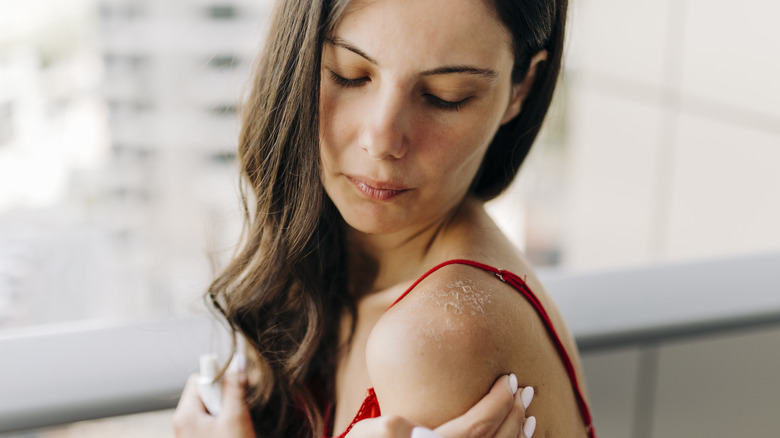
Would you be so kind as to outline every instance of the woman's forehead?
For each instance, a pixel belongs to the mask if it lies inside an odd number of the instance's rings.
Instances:
[[[490,1],[480,0],[353,0],[349,4],[331,36],[347,40],[379,61],[392,57],[418,56],[435,63],[451,63],[465,56],[471,61],[495,64],[512,54],[510,34],[496,14]]]

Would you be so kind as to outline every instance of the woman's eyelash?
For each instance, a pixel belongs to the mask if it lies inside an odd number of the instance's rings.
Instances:
[[[429,101],[433,106],[443,110],[456,111],[460,110],[471,98],[470,96],[466,98],[455,102],[451,101],[444,100],[433,95],[427,94],[426,96]]]
[[[355,79],[350,79],[340,76],[333,72],[334,71],[329,70],[329,75],[331,80],[333,80],[337,84],[345,88],[356,87],[360,86],[367,82],[370,78],[366,77]]]
[[[454,102],[445,100],[437,97],[431,94],[426,94],[425,96],[430,104],[439,109],[450,111],[458,111],[472,98],[470,97]],[[370,78],[365,77],[354,79],[345,78],[337,74],[331,70],[328,70],[329,78],[337,84],[345,88],[360,87],[370,80]]]

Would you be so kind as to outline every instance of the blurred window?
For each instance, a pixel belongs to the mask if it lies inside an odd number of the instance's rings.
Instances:
[[[210,18],[218,20],[226,20],[233,19],[237,17],[239,12],[236,6],[230,5],[215,5],[207,8],[206,11],[207,14]]]
[[[237,56],[231,55],[215,55],[209,59],[208,63],[210,67],[217,69],[233,69],[240,65],[241,61]]]
[[[221,116],[233,116],[236,114],[237,108],[235,104],[220,104],[222,105],[217,105],[211,108],[211,112],[216,115]]]

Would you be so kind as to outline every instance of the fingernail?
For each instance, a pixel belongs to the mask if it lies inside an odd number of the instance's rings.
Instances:
[[[529,416],[526,420],[523,426],[523,431],[526,438],[531,438],[535,430],[536,426],[536,420],[534,416]]]
[[[417,426],[412,429],[411,438],[443,438],[435,432],[429,429],[419,426]]]
[[[526,386],[521,392],[521,399],[524,407],[526,410],[532,401],[534,396],[534,391],[533,387],[529,386]]]
[[[245,370],[246,366],[246,359],[242,352],[236,352],[233,357],[228,368],[228,372],[240,373]]]
[[[518,388],[518,381],[516,376],[513,373],[509,375],[509,383],[510,389],[513,395],[515,394]]]

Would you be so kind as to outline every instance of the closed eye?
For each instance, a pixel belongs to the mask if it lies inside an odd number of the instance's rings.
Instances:
[[[431,105],[437,108],[450,111],[457,111],[461,109],[467,102],[471,100],[471,96],[458,101],[450,101],[442,99],[430,94],[426,94],[425,96]]]
[[[337,74],[331,70],[329,70],[329,76],[332,81],[341,86],[345,88],[358,87],[363,85],[370,80],[369,76],[355,79],[345,78]]]

